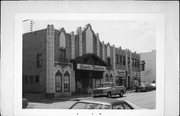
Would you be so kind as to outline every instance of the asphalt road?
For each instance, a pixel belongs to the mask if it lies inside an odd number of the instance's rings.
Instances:
[[[135,93],[125,94],[123,98],[116,98],[119,99],[123,99],[128,101],[142,108],[153,109],[155,109],[156,105],[156,91],[152,91],[148,92],[143,92]]]
[[[119,98],[118,96],[112,96],[113,99],[123,99],[128,101],[142,108],[149,109],[155,109],[156,103],[156,91],[152,91],[148,92],[141,92],[137,93],[133,92],[133,93],[124,94],[124,97]],[[30,109],[28,108],[32,109],[30,108],[37,109],[67,109],[74,103],[76,102],[74,101],[55,101],[57,102],[49,103],[43,103],[29,102],[28,107],[26,108]]]

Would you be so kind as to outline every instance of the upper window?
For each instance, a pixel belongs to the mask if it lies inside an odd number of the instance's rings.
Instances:
[[[118,64],[118,54],[116,54],[116,64]]]
[[[135,59],[135,67],[137,67],[137,59]]]
[[[124,64],[123,63],[122,59],[122,55],[120,55],[120,65]]]
[[[30,83],[34,83],[34,78],[32,74],[30,77]]]
[[[42,67],[42,54],[37,54],[37,67]]]
[[[132,58],[132,65],[134,68],[134,58]]]
[[[130,64],[130,57],[128,57],[128,64]]]
[[[139,64],[139,58],[137,61],[137,67],[141,66]]]
[[[60,40],[59,47],[61,48],[65,48],[66,46],[66,39],[64,31],[63,32],[64,29],[63,28],[61,29],[62,31],[60,34]]]
[[[124,55],[123,57],[123,65],[127,64],[126,63],[126,59]]]
[[[110,66],[110,58],[108,56],[107,59],[108,66]]]
[[[35,83],[39,83],[39,75],[36,75],[35,78]]]
[[[64,48],[60,48],[60,61],[64,62],[66,58],[66,49]]]

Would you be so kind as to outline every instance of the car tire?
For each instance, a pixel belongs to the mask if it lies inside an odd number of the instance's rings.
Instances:
[[[123,97],[123,93],[124,94],[122,90],[119,94],[120,97]]]
[[[107,94],[107,98],[111,98],[111,93],[109,91]]]

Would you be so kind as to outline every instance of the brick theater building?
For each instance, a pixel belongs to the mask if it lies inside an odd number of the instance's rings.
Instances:
[[[117,85],[124,85],[126,88],[133,89],[135,85],[139,85],[140,81],[140,67],[141,63],[140,59],[140,55],[127,49],[118,48],[108,43],[101,42],[99,38],[99,34],[94,32],[90,24],[89,24],[83,29],[78,26],[76,34],[75,32],[67,33],[63,27],[59,30],[55,29],[53,25],[48,25],[46,29],[36,31],[23,34],[23,93],[38,93],[43,94],[48,97],[52,97],[67,96],[71,95],[75,93],[87,93],[88,88],[96,88],[100,83],[107,82],[113,82]]]

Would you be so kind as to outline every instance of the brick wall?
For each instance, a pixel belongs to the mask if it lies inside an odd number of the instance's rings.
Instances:
[[[46,29],[42,29],[44,30],[39,30],[41,31],[27,33],[23,35],[23,92],[26,92],[45,93],[46,89],[45,90],[46,82]],[[41,67],[37,67],[37,54],[42,54],[42,65]],[[35,77],[37,75],[39,75],[39,83],[35,83]],[[30,83],[30,76],[33,76],[34,79],[33,80],[34,82]],[[27,76],[29,82],[25,83],[25,76]]]

